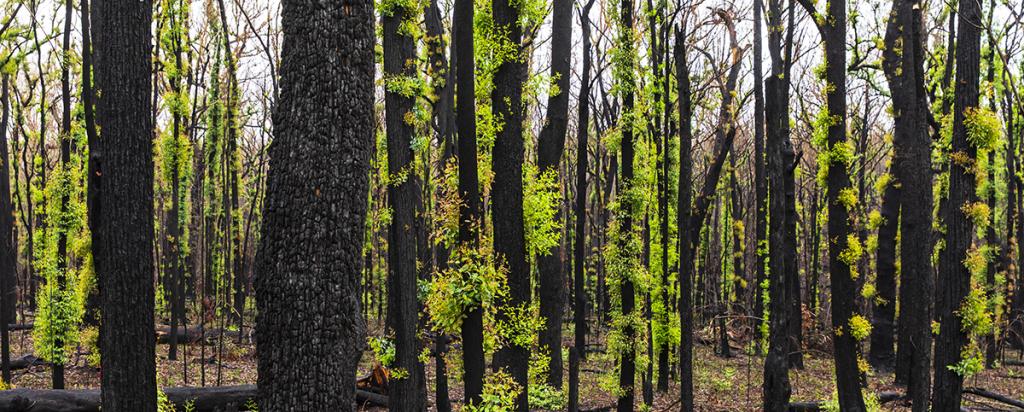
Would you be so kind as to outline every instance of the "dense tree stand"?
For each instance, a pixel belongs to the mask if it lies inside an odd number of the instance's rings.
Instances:
[[[804,0],[711,1],[641,0],[137,0],[0,0],[0,411],[141,411],[200,410],[452,412],[790,410],[909,408],[916,412],[1024,406],[1024,183],[1024,2],[996,0],[851,2]]]

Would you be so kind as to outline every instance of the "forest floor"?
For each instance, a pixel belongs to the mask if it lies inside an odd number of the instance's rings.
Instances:
[[[246,336],[240,345],[233,339],[225,339],[223,349],[219,348],[216,340],[205,345],[180,345],[178,361],[167,360],[168,344],[157,345],[158,382],[162,387],[252,384],[256,382],[255,347]],[[763,357],[749,355],[736,349],[732,358],[717,357],[711,345],[697,344],[694,353],[694,387],[697,409],[701,411],[760,411]],[[805,358],[805,369],[790,372],[793,401],[819,401],[831,399],[834,390],[832,361],[827,351],[811,350]],[[1007,352],[1006,357],[1011,364],[984,371],[967,379],[964,386],[982,388],[1016,399],[1024,399],[1024,366],[1019,362],[1021,354]],[[614,368],[611,357],[593,353],[581,366],[581,410],[592,410],[615,406],[615,397],[601,387],[601,382]],[[71,365],[66,368],[67,388],[74,389],[99,387],[100,369],[87,365],[85,350],[71,357]],[[50,368],[44,364],[13,371],[13,387],[46,389],[50,387]],[[31,331],[16,331],[12,333],[11,358],[16,359],[33,352]],[[655,393],[653,411],[675,410],[678,406],[678,385],[673,383],[667,393]],[[869,388],[865,393],[877,393],[903,390],[892,385],[893,375],[872,373],[868,375]],[[972,395],[964,395],[964,407],[988,410],[1005,410],[1007,406]],[[452,407],[458,410],[462,400],[462,386],[458,379],[450,378]],[[357,376],[367,376],[374,365],[372,351],[366,350]],[[427,365],[429,404],[433,411],[434,362]],[[904,402],[885,403],[883,410],[910,410]],[[641,409],[642,395],[637,390],[637,410]],[[217,350],[222,350],[222,362],[218,369]],[[378,411],[382,408],[369,408],[363,410]],[[182,358],[188,359],[187,370]]]

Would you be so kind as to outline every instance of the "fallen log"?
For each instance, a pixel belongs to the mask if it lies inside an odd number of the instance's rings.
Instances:
[[[100,389],[67,390],[14,389],[0,392],[0,410],[12,412],[98,412],[100,408]],[[188,410],[199,412],[216,412],[245,409],[250,400],[255,401],[257,394],[256,385],[238,385],[236,386],[208,387],[180,387],[163,389],[168,399],[179,410],[186,410],[186,405],[190,405]],[[356,389],[356,401],[361,405],[387,407],[387,397]]]
[[[11,331],[30,330],[34,329],[34,325],[33,321],[28,323],[16,324],[9,324],[8,326],[8,330]]]
[[[975,395],[1019,408],[1024,409],[1024,401],[1014,399],[1004,395],[986,390],[986,389],[974,387],[963,388],[962,393]]]
[[[356,391],[356,403],[363,406],[369,406],[388,407],[388,396],[383,395],[358,389]]]
[[[11,370],[16,370],[25,369],[32,366],[45,365],[48,363],[46,361],[31,354],[28,354],[16,359],[11,359],[9,365]]]
[[[159,344],[170,344],[172,336],[177,336],[178,343],[185,343],[190,344],[199,342],[203,338],[209,340],[219,337],[221,333],[221,328],[208,330],[204,334],[204,329],[200,327],[194,327],[190,326],[187,330],[183,327],[179,326],[176,334],[172,334],[170,326],[166,325],[157,325],[155,329],[157,342]],[[227,338],[234,339],[238,339],[239,331],[223,330],[223,336]]]
[[[790,402],[788,411],[793,412],[814,412],[823,411],[822,407],[827,402],[821,401],[812,401],[810,402]],[[878,400],[880,404],[891,402],[897,400],[902,399],[905,395],[895,392],[883,392],[878,395]]]

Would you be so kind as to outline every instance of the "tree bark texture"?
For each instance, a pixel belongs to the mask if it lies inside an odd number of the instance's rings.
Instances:
[[[356,365],[362,353],[364,328],[358,296],[367,203],[369,159],[373,144],[374,10],[372,2],[359,0],[324,3],[307,0],[285,0],[282,4],[283,47],[281,61],[280,99],[274,117],[275,140],[270,145],[263,227],[256,263],[257,345],[259,400],[260,410],[330,410],[354,406]]]

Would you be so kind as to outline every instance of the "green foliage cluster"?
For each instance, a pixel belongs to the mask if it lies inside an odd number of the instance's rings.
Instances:
[[[33,267],[45,282],[36,296],[36,318],[33,330],[33,344],[36,353],[49,362],[64,364],[79,342],[79,329],[84,311],[84,304],[86,297],[95,285],[95,274],[92,267],[91,238],[86,222],[85,191],[84,179],[88,151],[84,133],[78,119],[73,119],[71,134],[67,136],[73,148],[69,163],[60,164],[47,175],[47,181],[43,182],[38,174],[34,184],[45,186],[32,186],[33,200],[37,204],[36,213],[43,218],[43,225],[38,226],[33,234]],[[66,237],[66,255],[59,255],[58,239],[61,235]]]
[[[461,328],[462,321],[468,310],[479,307],[484,309],[485,318],[493,321],[499,299],[507,295],[506,270],[494,260],[494,253],[465,245],[461,245],[453,250],[449,260],[449,267],[440,271],[431,279],[425,302],[434,329],[446,333],[457,333]]]
[[[964,122],[967,132],[967,140],[971,145],[980,150],[989,150],[995,148],[998,141],[1001,135],[1002,126],[997,114],[985,108],[973,107],[969,107],[964,110],[965,117]]]
[[[377,2],[377,8],[383,16],[393,16],[397,13],[403,13],[405,18],[402,21],[399,27],[399,34],[417,39],[421,38],[423,34],[422,26],[419,23],[421,14],[426,4],[420,0],[381,0]]]
[[[830,167],[834,166],[849,167],[855,156],[855,151],[852,145],[848,140],[831,146],[828,141],[828,129],[838,124],[841,119],[839,115],[831,115],[827,108],[822,108],[816,116],[813,123],[812,136],[812,144],[818,149],[817,160],[818,165],[817,178],[820,184],[824,186]]]
[[[527,163],[523,168],[524,195],[523,206],[527,250],[529,256],[548,255],[561,242],[562,222],[558,217],[562,200],[561,190],[558,180],[558,171],[553,169],[540,174],[535,164]]]
[[[393,363],[395,359],[395,348],[393,340],[383,337],[368,337],[367,342],[372,351],[377,362],[386,367],[390,367]]]
[[[514,409],[515,401],[517,395],[521,390],[519,384],[509,375],[502,371],[498,371],[486,375],[484,379],[484,386],[480,404],[476,405],[465,405],[462,410],[469,412],[502,412]]]

